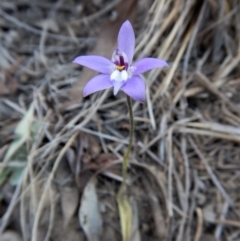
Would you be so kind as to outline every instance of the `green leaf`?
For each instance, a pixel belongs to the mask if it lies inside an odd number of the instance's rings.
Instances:
[[[9,147],[7,152],[4,158],[3,163],[7,163],[13,156],[18,150],[29,138],[30,137],[31,125],[33,121],[34,117],[34,103],[32,103],[29,109],[23,118],[19,123],[15,130],[16,138],[11,144]]]
[[[12,173],[9,180],[10,184],[13,186],[18,185],[21,180],[25,170],[25,167],[17,167],[19,168],[14,168],[12,171]]]
[[[11,185],[17,185],[20,181],[25,170],[26,164],[27,166],[28,154],[26,142],[37,135],[41,127],[41,123],[37,121],[34,121],[34,103],[33,101],[25,115],[19,123],[16,128],[15,131],[16,138],[12,142],[9,147],[3,161],[7,166],[7,162],[14,161],[23,163],[23,166],[19,167],[7,167],[0,170],[0,186],[10,175],[10,180],[9,180]]]
[[[127,197],[124,193],[120,191],[117,196],[117,201],[120,218],[121,228],[122,235],[123,241],[129,241],[131,240],[132,224],[132,209]]]
[[[2,185],[10,174],[11,172],[12,171],[8,168],[6,168],[0,171],[0,185]]]

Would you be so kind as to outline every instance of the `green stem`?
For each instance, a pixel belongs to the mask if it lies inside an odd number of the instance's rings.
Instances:
[[[130,240],[132,227],[131,228],[132,222],[132,210],[131,205],[127,197],[126,188],[127,170],[129,158],[129,156],[131,152],[133,139],[134,127],[134,121],[133,116],[132,105],[130,97],[126,95],[128,108],[130,125],[129,142],[126,153],[124,154],[122,166],[122,172],[123,180],[119,190],[117,194],[117,200],[120,218],[121,225],[122,235],[124,241],[128,241]]]
[[[123,181],[120,189],[119,194],[123,192],[125,190],[126,186],[127,171],[128,163],[129,156],[131,152],[133,139],[134,127],[134,121],[132,107],[132,103],[131,98],[127,95],[126,94],[128,110],[129,114],[130,129],[129,136],[129,142],[127,150],[125,154],[124,153],[122,168]]]

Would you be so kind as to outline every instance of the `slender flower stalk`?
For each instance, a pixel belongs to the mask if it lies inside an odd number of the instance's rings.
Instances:
[[[117,201],[120,218],[122,237],[123,241],[130,241],[131,239],[132,227],[132,209],[126,193],[127,170],[128,166],[129,156],[131,152],[133,140],[134,128],[134,121],[132,107],[132,103],[131,99],[127,94],[126,96],[129,115],[130,128],[129,137],[129,142],[127,150],[124,155],[122,165],[122,172],[123,180],[120,187],[116,197],[116,201]]]
[[[121,187],[119,191],[119,195],[123,194],[125,191],[126,187],[127,171],[129,156],[131,152],[133,140],[134,128],[134,121],[132,107],[132,102],[130,97],[126,95],[128,109],[129,115],[130,130],[129,135],[129,142],[127,150],[125,154],[124,154],[122,166],[122,171],[123,181]]]

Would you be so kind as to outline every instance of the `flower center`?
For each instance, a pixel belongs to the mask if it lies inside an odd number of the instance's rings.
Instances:
[[[110,78],[112,81],[116,81],[120,82],[125,81],[129,78],[128,72],[124,69],[122,70],[118,70],[116,67],[115,71],[114,69],[110,76]]]
[[[122,66],[116,65],[116,69],[120,71],[124,69],[125,67],[123,64]]]
[[[122,51],[118,48],[113,52],[112,58],[112,62],[116,65],[116,69],[121,70],[126,69],[124,70],[128,70],[128,66],[129,66],[127,55]]]
[[[113,52],[112,59],[112,61],[115,65],[110,76],[110,79],[113,81],[121,82],[125,81],[130,78],[129,71],[129,65],[127,55],[122,51],[118,48]]]

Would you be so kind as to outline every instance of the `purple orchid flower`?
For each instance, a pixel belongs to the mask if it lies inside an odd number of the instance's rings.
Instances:
[[[134,53],[135,43],[135,37],[133,29],[131,24],[129,21],[125,21],[121,27],[118,36],[118,48],[114,51],[112,57],[112,61],[106,58],[101,56],[80,56],[76,58],[73,62],[84,66],[92,69],[100,73],[89,81],[84,88],[83,93],[84,97],[97,91],[106,89],[112,87],[114,88],[114,95],[116,95],[120,89],[133,99],[140,102],[145,102],[145,85],[144,80],[139,76],[142,74],[152,69],[162,67],[168,66],[168,64],[163,60],[155,58],[144,58],[138,61],[134,64],[132,64],[133,57]]]

